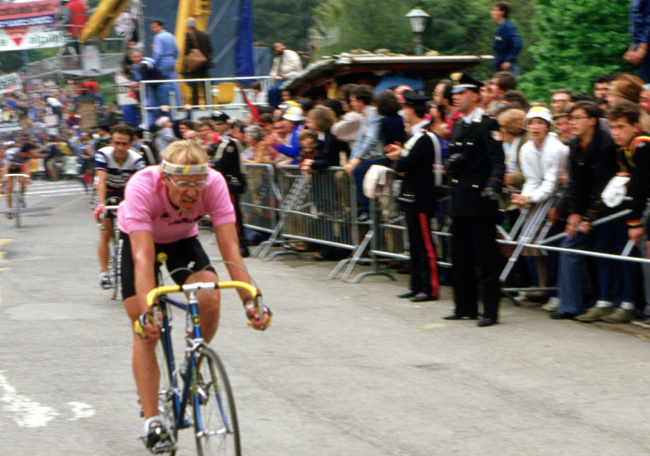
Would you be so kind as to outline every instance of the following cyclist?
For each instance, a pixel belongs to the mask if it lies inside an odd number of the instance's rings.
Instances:
[[[95,157],[95,173],[98,184],[97,192],[98,198],[98,204],[94,212],[95,219],[99,219],[108,198],[117,198],[115,205],[124,198],[124,189],[129,178],[136,172],[145,167],[144,159],[136,152],[130,149],[133,141],[133,131],[128,125],[118,125],[111,128],[110,145],[97,150]],[[110,251],[109,245],[113,229],[113,221],[115,217],[113,213],[107,213],[104,219],[98,246],[98,256],[101,270],[100,277],[100,284],[103,289],[110,289],[112,285],[108,273],[108,267]]]
[[[4,176],[3,183],[6,189],[7,217],[12,220],[13,215],[12,210],[12,191],[14,183],[14,177],[6,177],[7,174],[25,174],[31,177],[31,170],[25,165],[32,160],[32,151],[37,149],[37,146],[31,143],[25,143],[19,148],[17,147],[6,150],[3,157],[3,171],[2,175]],[[25,206],[24,197],[27,184],[32,183],[30,178],[19,177],[18,180],[21,186],[21,190],[23,205],[23,209]]]
[[[133,368],[135,380],[145,419],[145,443],[152,452],[170,451],[173,443],[158,413],[158,393],[160,373],[156,360],[155,350],[160,331],[152,326],[146,300],[147,294],[156,286],[157,254],[163,252],[167,255],[166,266],[176,284],[218,281],[218,277],[198,239],[197,221],[206,215],[210,215],[218,246],[232,280],[251,283],[240,253],[233,206],[230,199],[226,182],[222,175],[208,166],[208,156],[198,143],[192,140],[181,140],[170,144],[162,153],[161,166],[150,166],[135,175],[126,186],[125,198],[118,208],[118,224],[123,245],[121,269],[123,302],[133,328]],[[217,332],[220,314],[220,290],[211,290],[197,293],[203,338],[208,344]],[[270,324],[270,311],[258,320],[258,313],[249,292],[238,291],[253,329],[263,330]]]

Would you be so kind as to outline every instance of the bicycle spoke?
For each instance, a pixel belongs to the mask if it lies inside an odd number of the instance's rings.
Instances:
[[[232,391],[223,365],[215,352],[207,347],[202,349],[197,361],[198,379],[195,379],[193,403],[195,407],[195,429],[198,454],[202,456],[225,455],[240,456],[239,429]]]

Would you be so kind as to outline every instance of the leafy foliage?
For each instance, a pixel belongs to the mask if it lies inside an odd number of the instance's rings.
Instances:
[[[253,0],[253,13],[255,37],[257,42],[269,47],[275,42],[281,42],[293,50],[304,50],[308,42],[308,30],[313,24],[312,10],[323,1],[316,0]]]
[[[551,90],[561,88],[591,93],[593,81],[598,76],[619,71],[631,72],[635,70],[623,61],[622,56],[629,45],[629,38],[627,34],[629,0],[592,0],[588,2],[565,0],[539,0],[535,7],[535,16],[533,23],[539,41],[530,49],[534,62],[534,69],[524,75],[520,87],[533,100],[548,100]]]

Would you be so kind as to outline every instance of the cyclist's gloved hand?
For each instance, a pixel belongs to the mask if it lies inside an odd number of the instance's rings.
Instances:
[[[134,323],[134,331],[140,338],[145,339],[148,337],[145,331],[145,326],[148,322],[152,326],[154,321],[153,319],[153,315],[148,311],[141,315]]]
[[[270,309],[265,305],[262,306],[263,312],[264,314],[262,319],[259,318],[259,314],[257,306],[253,301],[251,297],[245,301],[244,306],[248,320],[248,325],[258,330],[262,331],[268,328],[272,324],[273,315]]]
[[[99,204],[95,209],[93,214],[96,219],[99,219],[101,213],[103,212],[104,206],[104,205]]]

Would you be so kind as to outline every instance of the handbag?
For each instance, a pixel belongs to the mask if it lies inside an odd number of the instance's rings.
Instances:
[[[187,73],[192,73],[197,71],[204,67],[208,60],[206,56],[198,49],[198,42],[194,33],[190,32],[189,34],[192,40],[194,47],[190,51],[184,58],[184,63],[185,69]]]

